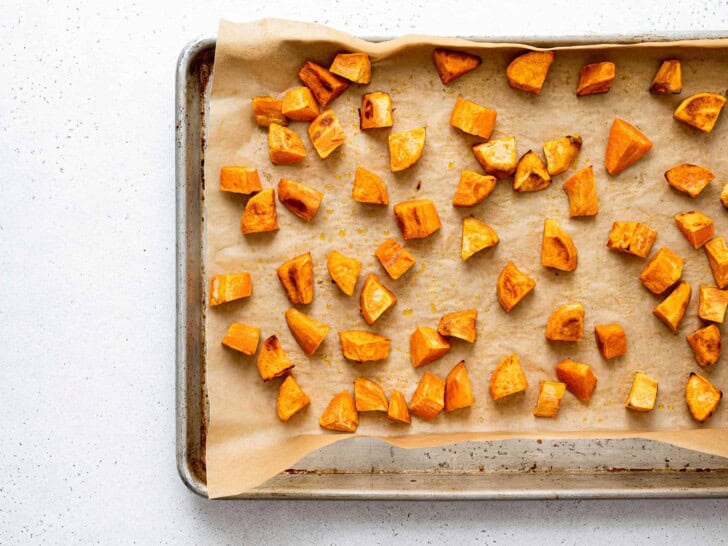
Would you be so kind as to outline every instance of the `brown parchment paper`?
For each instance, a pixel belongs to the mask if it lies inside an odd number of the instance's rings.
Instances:
[[[305,453],[350,436],[320,430],[317,420],[334,394],[351,387],[355,376],[371,377],[389,391],[399,388],[409,399],[425,369],[442,377],[464,358],[474,385],[476,406],[425,422],[414,417],[411,427],[392,424],[381,414],[362,414],[357,434],[379,437],[401,447],[422,447],[468,440],[488,440],[515,437],[645,437],[728,457],[728,411],[724,403],[706,426],[694,424],[685,406],[684,387],[689,371],[698,370],[724,389],[728,388],[728,365],[724,356],[712,369],[700,370],[684,337],[697,328],[697,291],[699,284],[714,284],[704,251],[692,249],[676,228],[672,215],[696,208],[714,218],[717,234],[728,235],[728,215],[718,200],[721,185],[728,180],[728,121],[720,120],[712,134],[705,135],[673,120],[672,112],[683,98],[700,91],[723,92],[728,84],[728,40],[560,48],[540,97],[510,89],[504,76],[507,63],[526,46],[469,42],[459,39],[413,36],[373,44],[321,26],[272,19],[248,24],[221,23],[216,52],[205,168],[206,275],[246,271],[252,273],[254,289],[251,298],[208,310],[205,325],[208,393],[211,419],[207,437],[207,477],[210,498],[242,493],[296,463]],[[371,85],[353,86],[331,104],[348,135],[345,145],[323,162],[311,147],[305,123],[290,124],[307,145],[307,160],[295,166],[273,166],[268,159],[267,132],[254,124],[250,100],[257,95],[281,96],[286,89],[300,85],[296,72],[307,58],[327,66],[338,51],[366,51],[373,60]],[[453,208],[450,203],[462,169],[480,170],[469,148],[476,140],[448,126],[449,114],[458,95],[498,110],[494,137],[516,135],[519,155],[532,148],[540,152],[545,141],[575,132],[584,138],[578,164],[539,193],[516,194],[504,179],[490,197],[474,208]],[[677,336],[650,314],[659,300],[642,287],[637,277],[647,261],[609,251],[604,244],[614,220],[639,220],[659,231],[654,250],[666,245],[686,259],[683,277],[693,285],[693,299]],[[257,166],[264,187],[273,187],[285,176],[326,193],[319,214],[308,224],[278,205],[280,232],[243,237],[238,227],[245,200],[217,189],[218,172],[223,165]],[[418,260],[414,268],[397,281],[390,280],[374,258],[374,250],[388,235],[402,241],[390,207],[368,207],[350,199],[354,171],[361,164],[384,178],[393,203],[414,198],[433,199],[442,219],[442,229],[430,238],[405,244]],[[285,425],[274,412],[279,382],[262,383],[253,357],[245,357],[219,345],[227,328],[234,321],[260,325],[263,339],[276,333],[296,367],[292,372],[313,403]],[[314,258],[315,302],[300,309],[333,327],[314,357],[307,358],[291,336],[282,313],[290,306],[274,272],[279,263],[310,250]],[[358,311],[358,293],[363,277],[374,271],[398,297],[397,305],[370,328],[393,339],[391,356],[381,363],[354,364],[342,358],[336,330],[367,328]],[[423,157],[415,167],[398,174],[389,173],[387,139],[391,130],[359,131],[358,112],[362,94],[379,90],[392,94],[396,132],[427,125],[427,141]],[[456,342],[448,356],[417,370],[409,361],[409,334],[419,325],[435,326],[443,313],[473,307],[479,309],[478,340],[474,345]],[[532,417],[539,381],[554,378],[554,364],[566,357],[592,364],[600,381],[589,405],[567,394],[557,419]],[[636,124],[654,141],[654,149],[641,161],[615,178],[604,171],[603,158],[609,128],[616,115]],[[574,273],[559,273],[539,265],[543,218],[557,218],[573,237],[579,252],[579,266]],[[601,208],[596,218],[569,219],[563,183],[578,167],[594,164]],[[558,304],[581,301],[586,309],[586,335],[582,343],[550,343],[543,338],[546,319]],[[495,294],[496,276],[509,259],[538,280],[535,292],[508,315],[499,307]],[[531,387],[524,393],[494,403],[488,393],[489,373],[510,352],[518,353]],[[431,61],[433,45],[455,46],[482,55],[481,68],[443,87]],[[696,201],[671,189],[664,180],[663,171],[682,161],[709,166],[718,176]],[[493,226],[501,243],[464,263],[460,258],[461,219],[471,214]],[[346,298],[329,280],[325,257],[332,248],[357,257],[364,263],[355,296]],[[609,94],[580,98],[574,94],[581,65],[602,60],[615,61],[618,75]],[[684,89],[681,95],[654,97],[647,91],[660,59],[676,56],[683,60]],[[658,407],[650,414],[635,414],[623,406],[636,370],[659,379]],[[628,355],[609,362],[600,357],[592,334],[595,323],[623,323],[628,335]]]

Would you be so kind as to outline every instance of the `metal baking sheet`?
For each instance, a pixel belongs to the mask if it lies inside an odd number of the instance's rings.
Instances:
[[[486,442],[467,442],[440,447],[408,450],[396,448],[383,441],[367,438],[353,438],[314,452],[291,468],[239,498],[465,499],[627,498],[632,497],[728,497],[728,460],[653,441],[641,440],[576,440],[520,439]],[[204,329],[205,304],[202,300],[203,258],[203,176],[206,118],[215,48],[215,38],[200,38],[185,46],[179,58],[176,79],[177,312],[176,362],[177,468],[184,483],[195,493],[207,497],[205,470],[205,438],[208,411],[205,394]],[[718,35],[677,35],[653,36],[525,39],[517,37],[498,40],[548,46],[581,43],[632,42],[654,40],[722,37]]]

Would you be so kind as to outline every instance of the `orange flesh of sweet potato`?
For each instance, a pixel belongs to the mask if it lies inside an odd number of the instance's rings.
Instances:
[[[687,282],[682,280],[678,285],[668,296],[653,309],[653,315],[665,323],[675,334],[683,318],[691,297],[691,285]]]
[[[539,393],[536,406],[534,410],[533,415],[537,417],[555,417],[559,411],[561,402],[566,390],[566,386],[564,383],[552,381],[542,381],[540,384]]]
[[[336,55],[329,69],[331,73],[346,79],[355,83],[364,84],[370,83],[371,79],[371,62],[369,56],[365,53],[341,53]]]
[[[449,352],[451,346],[449,342],[434,329],[429,327],[419,327],[410,335],[410,353],[411,361],[414,367],[418,367],[429,363],[440,358]]]
[[[528,387],[528,383],[520,365],[518,354],[511,354],[500,361],[500,362],[491,375],[489,383],[489,391],[494,401],[504,397],[520,392],[525,391]]]
[[[498,244],[499,240],[497,233],[488,225],[472,217],[463,218],[461,253],[461,258],[465,261],[481,250],[492,247]]]
[[[349,84],[344,80],[338,77],[325,68],[310,61],[306,61],[300,70],[298,76],[305,86],[309,88],[320,105],[325,108],[328,104],[344,92],[347,88]]]
[[[437,376],[429,372],[425,372],[421,379],[415,392],[412,397],[409,407],[409,412],[425,420],[432,420],[441,412],[444,407],[445,383]]]
[[[489,139],[495,124],[497,115],[496,111],[460,97],[456,101],[450,117],[450,125],[468,134],[481,137],[485,139]]]
[[[309,124],[308,132],[313,145],[321,159],[326,159],[335,150],[346,141],[346,137],[340,124],[333,110],[325,110]]]
[[[435,49],[433,52],[433,61],[437,71],[443,84],[447,84],[459,77],[477,68],[481,63],[481,58],[475,55],[461,52],[443,49]]]
[[[390,156],[390,170],[393,172],[399,172],[407,169],[413,166],[421,157],[424,149],[426,138],[426,128],[422,127],[390,135],[388,139],[388,143]]]
[[[361,167],[357,167],[352,192],[352,198],[361,203],[383,205],[388,205],[389,199],[387,188],[385,184],[381,178],[375,174]]]
[[[257,351],[260,335],[260,328],[240,323],[232,323],[222,341],[223,345],[247,355],[253,355]]]
[[[353,294],[360,272],[362,264],[359,260],[345,255],[333,249],[328,255],[327,260],[327,266],[331,279],[339,288],[343,293],[349,296]]]
[[[597,383],[597,379],[591,367],[585,364],[565,359],[557,364],[556,369],[557,378],[562,382],[566,384],[566,388],[579,399],[586,402],[589,401]]]
[[[266,382],[286,374],[294,366],[283,349],[277,336],[272,335],[263,342],[257,361],[257,365],[261,378]]]
[[[311,356],[318,348],[325,338],[331,327],[317,321],[294,308],[289,308],[285,313],[285,318],[289,328],[293,336],[306,355]]]
[[[704,247],[710,266],[712,273],[717,285],[722,289],[728,285],[728,248],[723,237],[715,237],[706,243]]]
[[[252,281],[249,273],[238,273],[240,274],[216,275],[211,277],[209,285],[209,306],[214,306],[243,298],[248,297],[252,294]]]
[[[615,222],[610,233],[607,244],[608,248],[639,257],[644,258],[648,255],[657,236],[657,232],[645,225],[637,222]]]
[[[375,251],[376,256],[390,277],[395,280],[399,278],[411,268],[416,262],[414,256],[410,253],[394,239],[390,238],[382,243]]]
[[[257,169],[239,166],[222,166],[220,173],[220,190],[223,191],[248,195],[256,193],[262,190]]]
[[[611,62],[602,62],[585,65],[581,68],[579,81],[576,93],[578,97],[595,94],[607,93],[611,87],[615,77],[615,65]]]
[[[567,194],[569,201],[569,217],[594,216],[598,214],[598,199],[595,181],[594,177],[593,168],[590,166],[580,170],[576,173],[564,183],[563,188]]]
[[[305,148],[301,139],[295,132],[287,128],[274,123],[270,123],[268,136],[269,154],[272,163],[278,165],[283,165],[296,163],[304,160],[306,155]]]
[[[583,339],[584,319],[584,307],[579,303],[568,304],[558,307],[550,316],[547,323],[545,334],[546,338],[553,341],[580,341]]]
[[[482,175],[476,172],[466,170],[461,173],[459,181],[453,200],[453,205],[458,206],[467,207],[477,205],[490,195],[497,185],[497,179],[489,175]]]
[[[510,86],[517,89],[536,94],[540,94],[550,67],[554,59],[554,52],[550,51],[533,51],[521,55],[515,58],[507,67],[507,79]]]
[[[278,186],[278,197],[280,202],[289,210],[299,217],[306,221],[310,221],[316,214],[322,201],[324,194],[321,192],[298,182],[286,179],[280,179]]]
[[[339,336],[343,355],[346,359],[358,362],[366,362],[382,360],[386,359],[390,353],[391,340],[383,336],[366,331],[360,330],[351,330],[347,331],[340,331]]]
[[[560,226],[556,220],[547,218],[544,223],[544,227],[542,243],[541,262],[543,266],[552,268],[568,272],[576,270],[578,261],[577,250],[569,234]]]
[[[390,95],[384,92],[376,92],[362,95],[362,100],[360,112],[360,128],[363,130],[392,127],[393,126],[392,103]]]
[[[454,312],[445,315],[440,319],[437,330],[442,336],[453,337],[470,343],[474,343],[477,337],[476,324],[478,313],[476,309],[469,309],[467,310]]]
[[[544,156],[546,160],[547,172],[552,176],[566,172],[578,154],[582,146],[582,140],[580,136],[576,135],[567,135],[567,136],[544,143]]]
[[[516,192],[528,192],[539,191],[547,188],[551,183],[551,177],[548,172],[546,166],[539,156],[534,152],[530,150],[520,158],[515,171],[513,187]]]
[[[375,274],[369,274],[365,280],[360,295],[360,312],[367,324],[371,325],[396,303],[396,297],[387,287],[383,285]]]
[[[708,169],[700,166],[689,164],[680,164],[668,170],[664,176],[669,185],[695,199],[703,190],[716,176]]]
[[[493,139],[486,142],[474,145],[472,149],[474,155],[487,174],[493,175],[497,178],[506,178],[510,176],[515,172],[518,161],[516,149],[515,137],[505,137],[507,138]]]
[[[527,275],[519,270],[513,262],[509,262],[502,270],[497,280],[497,294],[498,300],[501,306],[506,312],[510,312],[519,302],[535,288],[536,282]]]
[[[253,114],[257,125],[263,127],[268,127],[273,123],[283,126],[288,126],[288,119],[282,114],[282,101],[272,97],[260,96],[253,98],[252,103]]]
[[[390,420],[408,424],[411,424],[411,418],[404,395],[399,390],[392,390],[390,396],[389,407],[387,415]]]
[[[389,406],[386,395],[382,387],[375,382],[363,377],[359,377],[354,380],[354,393],[356,409],[358,412],[377,411],[387,412]]]
[[[347,391],[343,391],[332,398],[324,412],[319,419],[319,424],[321,428],[339,432],[355,432],[358,426],[358,415],[352,395]]]
[[[691,211],[675,215],[674,217],[679,229],[691,245],[697,249],[703,246],[714,234],[714,224],[712,219],[698,211]]]
[[[644,374],[637,372],[634,376],[633,383],[625,407],[632,410],[640,412],[648,412],[652,410],[655,404],[658,390],[658,381]]]
[[[680,279],[684,263],[683,259],[666,247],[663,247],[649,260],[641,273],[639,278],[643,285],[652,293],[658,295],[663,293]]]
[[[288,90],[284,95],[282,105],[282,112],[289,119],[297,121],[311,121],[317,117],[320,113],[319,106],[309,88],[305,87],[299,87]]]
[[[652,147],[652,142],[640,131],[635,127],[627,122],[616,117],[610,130],[605,156],[605,166],[608,172],[612,175],[617,175],[643,157]]]
[[[725,208],[728,208],[728,183],[726,183],[723,187],[720,194],[720,200],[722,204]]]
[[[699,374],[691,373],[686,386],[686,401],[690,412],[693,418],[699,422],[705,422],[716,410],[722,397],[722,391],[718,390],[709,380]]]
[[[662,62],[653,80],[650,90],[651,93],[660,95],[681,93],[682,89],[681,64],[679,60],[675,59],[669,59]]]
[[[289,300],[293,304],[308,304],[312,302],[314,296],[313,265],[312,258],[310,253],[305,253],[286,262],[277,268],[277,274],[280,282]]]
[[[286,422],[292,417],[306,407],[310,405],[310,400],[297,383],[292,375],[288,375],[280,386],[276,404],[277,413],[281,421]]]
[[[624,329],[618,324],[595,325],[595,336],[598,348],[603,358],[608,360],[625,354],[627,350],[626,341],[626,337]]]
[[[474,403],[474,398],[472,390],[472,385],[464,361],[460,361],[448,374],[445,383],[445,387],[444,410],[448,412],[463,408],[472,406]]]
[[[699,298],[698,315],[700,319],[719,323],[723,323],[728,305],[728,291],[722,290],[716,287],[702,285],[699,290]]]
[[[711,132],[725,104],[726,100],[723,96],[712,93],[699,93],[684,100],[678,107],[674,113],[674,118],[687,124],[703,132]]]
[[[715,324],[710,325],[699,329],[686,337],[689,344],[694,353],[695,358],[698,364],[703,367],[713,365],[718,361],[721,351],[721,332]]]
[[[271,189],[266,189],[251,197],[246,204],[244,211],[241,217],[241,232],[245,235],[274,231],[279,229],[277,221],[277,213],[275,199],[275,190]]]
[[[405,240],[424,238],[439,230],[441,226],[440,218],[433,202],[427,199],[422,199],[402,202],[394,205],[394,213],[397,224]]]

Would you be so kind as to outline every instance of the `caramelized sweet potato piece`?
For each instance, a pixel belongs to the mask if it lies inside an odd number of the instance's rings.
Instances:
[[[691,297],[691,287],[688,282],[682,281],[677,286],[668,296],[653,309],[653,314],[670,328],[675,334],[683,318]]]
[[[521,368],[518,355],[514,353],[502,359],[491,375],[489,383],[489,389],[492,399],[496,400],[520,392],[525,391],[528,387],[528,382]]]
[[[607,243],[608,248],[624,253],[633,255],[644,259],[649,253],[658,233],[644,224],[636,222],[615,222],[610,233]]]
[[[669,185],[677,190],[686,194],[695,199],[703,190],[716,176],[708,169],[700,166],[689,164],[680,164],[668,170],[664,176]]]
[[[445,384],[440,378],[428,371],[424,373],[410,402],[409,409],[410,413],[414,414],[424,420],[432,420],[441,412],[444,407]]]
[[[277,221],[277,213],[275,201],[275,190],[271,189],[266,189],[251,197],[246,204],[244,211],[241,217],[241,232],[246,235],[265,232],[276,231],[279,229]]]
[[[585,364],[566,359],[556,364],[556,370],[557,378],[566,385],[567,390],[583,401],[588,402],[597,384],[597,379],[591,367]]]
[[[251,356],[257,351],[260,335],[260,328],[240,323],[232,323],[222,341],[223,345],[247,355]]]
[[[308,252],[284,263],[276,269],[279,280],[287,295],[289,300],[293,304],[310,304],[313,300],[314,293],[313,270],[313,264],[310,252]]]
[[[578,260],[577,255],[577,250],[569,234],[554,219],[546,218],[544,222],[544,227],[542,243],[541,262],[544,267],[549,267],[563,271],[570,272],[576,269]]]
[[[449,352],[451,347],[450,343],[433,328],[423,326],[418,328],[410,335],[410,351],[411,361],[414,367],[418,367],[429,363],[440,358]]]
[[[360,112],[360,128],[363,130],[393,127],[392,102],[390,95],[384,92],[375,92],[362,95],[362,100]]]
[[[437,330],[440,335],[460,339],[474,344],[477,334],[476,329],[476,322],[478,313],[476,309],[470,309],[459,311],[443,315],[439,322]]]
[[[445,383],[445,387],[444,410],[448,412],[474,405],[474,399],[471,382],[464,361],[460,361],[448,374]]]
[[[209,306],[213,306],[248,297],[252,294],[252,281],[249,273],[239,273],[237,274],[215,275],[210,278],[209,287]]]
[[[594,177],[593,168],[590,166],[580,170],[564,183],[563,188],[567,194],[569,201],[569,213],[570,217],[595,216],[598,214],[598,199]]]
[[[385,184],[381,178],[375,174],[361,167],[357,167],[352,192],[352,197],[357,201],[362,203],[382,205],[388,205],[389,199],[387,188]]]
[[[386,359],[389,355],[391,343],[390,339],[383,336],[366,331],[360,330],[350,330],[348,331],[340,331],[339,336],[343,355],[346,359],[358,362],[366,362],[382,360]]]
[[[487,174],[493,175],[497,178],[506,178],[510,176],[515,172],[518,161],[516,151],[515,137],[505,137],[507,138],[493,139],[487,142],[477,144],[472,147],[472,151],[476,158]]]
[[[658,381],[638,371],[634,376],[633,382],[629,396],[625,404],[625,408],[640,412],[648,412],[652,410],[655,404],[658,390]]]
[[[389,406],[387,398],[383,388],[377,383],[364,377],[359,377],[354,380],[354,393],[356,409],[358,412],[377,411],[387,412]]]
[[[694,353],[695,358],[699,365],[703,367],[715,364],[719,359],[721,351],[721,332],[715,324],[710,325],[699,329],[686,337],[689,344]]]
[[[276,408],[279,419],[283,422],[287,422],[292,417],[306,407],[310,405],[310,399],[303,391],[295,380],[292,375],[288,375],[280,386],[276,404]]]
[[[661,95],[681,93],[682,89],[681,64],[679,60],[675,59],[669,59],[662,62],[653,80],[650,90],[651,93]]]
[[[257,365],[261,378],[266,382],[286,374],[294,366],[283,349],[276,335],[272,335],[263,342],[257,361]]]
[[[319,107],[313,95],[308,87],[298,87],[287,90],[284,95],[282,103],[282,112],[288,118],[295,121],[311,121],[317,117],[320,113]]]
[[[325,338],[329,331],[330,327],[313,319],[313,318],[301,312],[294,308],[289,308],[285,313],[285,319],[292,334],[299,345],[306,355],[311,356],[318,348]]]
[[[484,249],[492,247],[498,244],[499,240],[497,233],[488,225],[472,217],[465,217],[463,221],[461,251],[461,258],[465,261],[478,252]]]
[[[450,125],[468,134],[480,137],[484,139],[489,139],[492,132],[496,121],[497,111],[485,107],[458,96],[450,117]]]
[[[723,237],[715,237],[706,243],[704,247],[710,266],[712,273],[717,285],[722,289],[728,285],[728,248]]]
[[[340,432],[355,432],[358,426],[358,413],[356,409],[354,400],[349,391],[344,391],[334,396],[321,416],[319,420],[320,427],[324,429]]]
[[[253,98],[252,103],[253,114],[257,125],[263,127],[268,127],[273,123],[283,126],[288,126],[288,119],[282,114],[282,101],[269,96],[259,96]]]
[[[534,410],[533,415],[537,417],[555,417],[559,412],[561,401],[566,391],[566,386],[563,382],[547,381],[541,381],[536,407]]]
[[[714,234],[714,224],[712,219],[698,211],[691,211],[675,215],[674,217],[679,229],[691,245],[697,249],[703,246]]]
[[[352,82],[362,84],[368,84],[371,80],[371,62],[369,56],[365,53],[338,53],[335,57],[329,69],[330,72]]]
[[[294,131],[272,122],[269,127],[268,139],[269,151],[269,155],[272,163],[278,165],[285,165],[299,162],[304,160],[306,155],[305,149],[301,138]]]
[[[545,333],[546,338],[553,341],[580,341],[583,339],[584,319],[584,309],[581,303],[561,305],[551,314],[548,320]]]
[[[390,158],[390,170],[393,172],[399,172],[407,169],[413,166],[421,157],[424,149],[426,137],[426,128],[422,127],[390,135],[388,139]]]
[[[411,418],[404,395],[400,391],[393,389],[390,395],[389,406],[387,416],[390,420],[407,424],[411,424]]]
[[[728,291],[720,289],[716,287],[701,285],[699,291],[699,298],[698,315],[700,319],[719,323],[723,323],[725,318],[726,310],[728,306]]]
[[[663,293],[681,278],[684,260],[666,247],[663,247],[649,260],[640,275],[640,280],[647,289],[654,294],[658,295]]]
[[[440,218],[433,202],[427,199],[421,199],[402,202],[394,205],[394,213],[397,224],[405,240],[425,238],[439,230],[441,226]]]
[[[477,205],[490,195],[497,185],[497,179],[489,175],[482,175],[473,171],[463,170],[461,174],[458,186],[453,199],[453,205],[467,207]]]
[[[603,358],[608,360],[622,355],[627,352],[626,337],[624,329],[618,324],[595,325],[595,336],[598,348]]]
[[[398,279],[412,267],[416,261],[413,255],[395,240],[389,237],[376,249],[375,254],[378,259],[390,277],[394,280]]]
[[[610,130],[605,156],[605,166],[608,172],[612,175],[617,175],[643,157],[652,147],[652,142],[640,131],[636,127],[621,119],[615,118]]]
[[[539,95],[541,91],[551,65],[554,59],[555,54],[551,51],[531,51],[515,58],[507,67],[507,77],[509,85],[514,88]]]
[[[256,193],[262,190],[257,170],[253,168],[238,166],[222,166],[220,173],[220,190],[223,191],[248,195]]]
[[[577,135],[566,135],[568,136],[544,143],[544,156],[546,160],[547,172],[552,176],[566,172],[578,154],[582,146],[582,138]]]
[[[325,68],[310,61],[306,61],[300,70],[298,76],[305,86],[309,88],[320,105],[325,108],[328,104],[344,92],[348,88],[348,83],[344,80],[338,77]]]
[[[538,155],[530,150],[520,158],[515,171],[513,187],[516,192],[530,192],[543,190],[551,184],[551,177],[548,172],[544,163]]]
[[[323,199],[323,193],[313,188],[307,186],[298,182],[286,179],[280,179],[278,186],[278,196],[279,200],[286,208],[305,221],[309,221],[314,217],[318,210]]]
[[[728,208],[728,183],[726,183],[721,191],[720,196],[720,200],[722,204],[725,208]]]
[[[367,324],[371,325],[396,303],[396,297],[387,287],[383,285],[375,274],[369,274],[365,280],[360,295],[360,312]]]
[[[705,422],[716,410],[722,397],[722,391],[718,390],[707,378],[695,373],[691,373],[686,386],[686,401],[692,417],[699,422]]]
[[[682,102],[674,112],[674,118],[703,132],[711,132],[725,104],[726,100],[723,96],[713,93],[698,93],[689,97]]]
[[[615,65],[611,62],[601,62],[586,65],[581,68],[580,73],[580,77],[576,93],[577,96],[607,93],[611,87],[615,77]]]
[[[345,141],[346,137],[340,124],[333,110],[325,110],[309,124],[308,132],[313,145],[321,159],[325,159]]]
[[[360,272],[362,264],[359,260],[345,255],[335,250],[329,252],[327,260],[327,266],[331,279],[339,288],[343,293],[350,297],[353,294]]]
[[[481,58],[475,55],[461,52],[438,48],[433,51],[433,60],[437,71],[443,84],[447,84],[466,73],[476,69],[481,63]]]
[[[526,274],[520,271],[511,260],[503,269],[499,275],[497,282],[497,294],[498,300],[501,306],[506,312],[510,312],[519,302],[535,288],[536,282]]]

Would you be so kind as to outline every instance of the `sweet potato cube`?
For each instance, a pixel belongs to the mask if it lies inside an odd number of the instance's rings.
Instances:
[[[566,391],[566,386],[563,382],[547,381],[542,381],[540,384],[539,392],[536,406],[534,410],[533,415],[537,417],[555,417],[559,412],[561,401]]]
[[[709,262],[712,273],[717,285],[722,289],[728,285],[728,248],[723,237],[715,237],[706,243],[704,246]]]
[[[385,184],[381,178],[375,174],[361,167],[357,167],[352,192],[352,198],[361,203],[383,205],[388,205],[389,199],[387,188]]]
[[[285,313],[285,319],[292,334],[303,351],[306,355],[311,356],[318,348],[325,338],[331,328],[294,308],[289,308]]]
[[[444,407],[445,383],[440,378],[428,371],[424,373],[410,402],[409,409],[410,413],[414,414],[424,420],[432,420],[441,412]]]
[[[460,361],[448,374],[445,383],[445,389],[444,410],[448,412],[474,405],[474,398],[472,390],[472,385],[464,361]]]
[[[410,351],[411,361],[414,367],[418,367],[429,363],[440,358],[449,352],[451,347],[450,343],[433,328],[423,326],[416,329],[410,336]]]
[[[681,213],[674,216],[679,229],[691,245],[696,249],[702,247],[714,234],[714,224],[712,219],[698,211],[691,211],[689,212]]]
[[[703,367],[715,364],[719,359],[721,351],[721,332],[715,324],[710,325],[699,329],[686,337],[689,344],[694,353],[695,358],[699,365]]]
[[[278,165],[283,165],[296,163],[304,160],[306,156],[305,148],[301,139],[298,134],[291,130],[275,123],[271,123],[269,127],[268,139],[269,151],[269,155],[272,163]]]
[[[437,330],[440,335],[460,339],[473,344],[476,340],[477,333],[476,330],[476,323],[478,313],[476,309],[468,309],[447,314],[442,316],[439,322]]]
[[[359,260],[345,255],[335,250],[329,252],[327,259],[327,266],[331,279],[339,288],[343,293],[350,297],[353,294],[360,272],[362,264]]]
[[[497,280],[497,294],[498,300],[501,306],[506,312],[510,312],[517,304],[535,288],[536,282],[526,274],[520,271],[515,264],[511,261],[502,270]]]
[[[260,335],[260,328],[240,323],[233,323],[229,328],[221,343],[230,348],[247,355],[253,355],[257,351]]]
[[[416,262],[414,256],[395,240],[389,237],[376,249],[375,254],[378,259],[390,277],[395,280],[399,278],[411,268]]]
[[[541,262],[544,267],[549,267],[563,271],[570,272],[576,269],[578,261],[577,250],[570,236],[559,224],[556,220],[547,218],[544,223],[544,227],[542,243]]]
[[[360,295],[360,312],[367,324],[371,325],[396,303],[396,296],[385,286],[381,282],[375,274],[369,274],[365,280]]]
[[[551,314],[548,320],[545,333],[546,338],[553,341],[579,341],[583,340],[584,320],[585,313],[582,304],[578,303],[561,305]]]
[[[581,68],[580,73],[580,77],[576,93],[579,96],[607,93],[611,87],[615,77],[615,65],[611,62],[601,62],[586,65]]]
[[[282,101],[268,96],[259,96],[253,98],[252,103],[253,112],[257,126],[268,127],[274,123],[283,126],[288,126],[288,121],[282,112]]]
[[[595,336],[597,345],[602,357],[608,360],[625,354],[627,350],[626,339],[626,335],[624,329],[618,324],[595,325]]]
[[[477,144],[472,147],[473,154],[487,174],[493,175],[497,178],[506,178],[510,176],[515,172],[518,161],[516,149],[515,137],[505,137],[507,138],[493,139],[487,142]]]
[[[411,423],[411,418],[404,395],[399,390],[392,390],[390,396],[388,412],[387,413],[388,419],[399,422],[409,424]]]
[[[552,176],[563,173],[569,168],[581,149],[582,145],[582,138],[577,135],[567,135],[567,136],[544,143],[544,156],[546,160],[547,172]]]
[[[276,335],[272,335],[263,342],[257,361],[257,365],[261,378],[266,382],[286,374],[294,366],[283,349]]]
[[[310,61],[306,61],[300,70],[298,76],[305,86],[309,88],[320,105],[325,108],[328,104],[344,92],[347,88],[349,84],[343,79],[338,77],[325,68],[317,64]]]
[[[426,128],[422,127],[390,135],[388,139],[390,158],[390,170],[393,172],[399,172],[407,169],[413,166],[421,157],[424,149],[426,137]]]
[[[515,58],[507,67],[507,77],[509,85],[514,88],[539,95],[541,91],[551,65],[554,59],[555,54],[551,51],[533,51],[521,55]]]
[[[286,208],[305,221],[309,221],[314,217],[318,210],[323,199],[324,193],[298,182],[286,179],[281,179],[278,185],[278,197],[280,201]]]
[[[663,247],[649,260],[640,275],[640,280],[647,289],[654,294],[658,295],[663,293],[681,278],[684,261],[681,257],[674,253],[668,247]]]
[[[358,362],[366,362],[382,360],[386,359],[389,355],[391,343],[390,339],[383,336],[366,331],[360,330],[350,330],[348,331],[340,331],[339,336],[343,355],[346,359]]]
[[[339,432],[355,432],[358,426],[358,413],[355,406],[355,402],[349,391],[343,391],[332,398],[324,412],[319,419],[319,424],[321,428]]]
[[[615,222],[610,233],[607,243],[608,248],[624,253],[633,255],[644,259],[649,253],[658,233],[644,224],[636,222]]]
[[[708,169],[700,166],[689,164],[680,164],[668,170],[664,175],[669,185],[677,190],[686,194],[695,199],[703,190],[716,176]]]
[[[368,84],[371,80],[371,62],[369,56],[365,53],[338,53],[335,57],[329,69],[330,72],[352,82],[362,84]]]
[[[594,177],[593,168],[590,166],[580,170],[576,173],[564,183],[563,188],[567,194],[569,201],[569,217],[594,216],[598,214],[598,197]]]
[[[497,233],[488,225],[472,217],[463,218],[461,253],[461,258],[465,261],[478,252],[484,249],[492,247],[498,244],[499,240]]]
[[[670,328],[675,334],[683,318],[691,297],[691,287],[688,282],[682,281],[677,286],[668,296],[653,309],[653,314]]]
[[[310,252],[307,252],[288,261],[279,266],[276,271],[280,282],[285,291],[289,301],[293,304],[310,304],[313,300],[314,293],[313,270],[313,264]]]
[[[681,62],[676,59],[669,59],[662,62],[653,80],[650,90],[651,93],[661,95],[681,93],[682,89]]]
[[[725,104],[726,100],[723,96],[713,93],[699,93],[684,100],[674,112],[674,118],[703,132],[711,132]]]
[[[387,412],[389,404],[385,393],[383,389],[378,383],[363,377],[359,377],[354,380],[354,395],[356,408],[357,412],[377,411]]]
[[[241,232],[245,235],[264,232],[277,231],[279,228],[277,221],[277,213],[275,199],[275,190],[271,189],[267,189],[258,193],[249,199],[242,214],[240,224],[241,228]]]
[[[629,409],[640,412],[649,412],[654,408],[658,390],[658,381],[638,371],[634,376],[633,383],[627,400],[625,406]]]
[[[276,404],[276,408],[278,416],[281,421],[286,422],[292,417],[306,407],[310,405],[310,400],[295,380],[292,375],[288,375],[280,386]]]
[[[502,359],[491,375],[489,383],[489,389],[492,399],[496,400],[520,392],[525,391],[528,387],[528,382],[521,368],[518,355],[514,353]]]
[[[238,166],[222,166],[220,173],[220,190],[223,191],[248,195],[256,193],[262,190],[257,170],[253,168]]]
[[[726,183],[723,187],[720,194],[720,200],[722,204],[725,208],[728,208],[728,183]]]
[[[728,306],[728,291],[720,289],[716,287],[701,285],[699,291],[699,298],[698,315],[700,319],[719,323],[723,323],[725,318],[726,310]]]
[[[321,159],[325,159],[345,141],[346,137],[340,124],[333,110],[325,110],[309,124],[308,132],[313,145]]]
[[[638,129],[622,119],[615,118],[610,130],[605,156],[605,166],[608,172],[612,175],[617,175],[643,157],[652,147],[652,142]]]
[[[215,275],[210,278],[209,287],[209,306],[214,306],[240,299],[248,297],[252,294],[252,281],[249,273],[240,273],[238,274]]]
[[[691,373],[686,386],[686,401],[690,412],[693,418],[699,422],[705,422],[716,410],[722,397],[722,391],[718,390],[707,378],[695,373]]]
[[[440,218],[433,202],[427,199],[421,199],[402,202],[394,205],[394,213],[397,224],[405,240],[425,238],[439,230],[441,226]]]
[[[497,179],[489,175],[482,175],[474,171],[464,170],[461,174],[460,178],[453,200],[453,205],[456,206],[468,207],[476,205],[480,203],[491,194],[497,184]]]
[[[375,92],[362,95],[362,100],[360,112],[360,128],[363,130],[393,127],[392,102],[390,95],[384,92]]]
[[[301,86],[288,90],[284,95],[282,103],[282,112],[289,119],[297,121],[311,121],[317,117],[320,113],[319,106],[309,88]]]
[[[556,364],[556,370],[557,378],[566,385],[567,390],[583,401],[588,402],[597,384],[597,379],[592,369],[589,365],[566,359]]]
[[[468,134],[480,137],[484,139],[489,139],[495,124],[497,114],[495,110],[490,109],[458,96],[450,117],[450,125]]]
[[[438,48],[433,51],[433,60],[437,71],[443,84],[447,84],[459,77],[477,68],[481,63],[481,58],[475,55],[462,52]]]
[[[546,166],[539,156],[534,152],[530,150],[520,158],[515,171],[513,187],[516,192],[530,192],[543,190],[549,186],[551,182],[551,177],[548,172]]]

